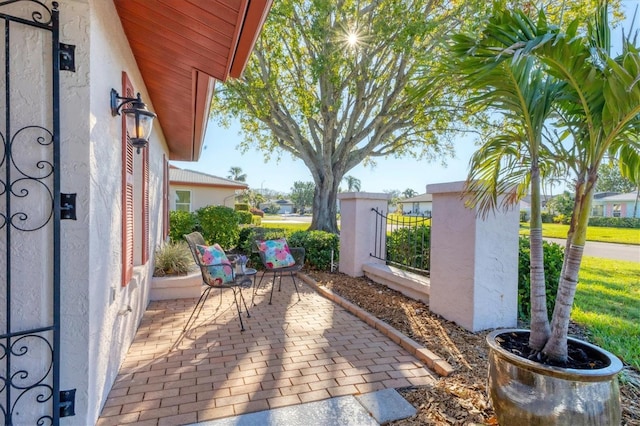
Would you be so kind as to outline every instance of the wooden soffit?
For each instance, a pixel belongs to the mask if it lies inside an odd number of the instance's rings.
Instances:
[[[215,81],[223,81],[241,76],[272,4],[271,0],[113,0],[125,33],[148,91],[154,110],[162,127],[170,152],[170,160],[196,161],[201,153]]]

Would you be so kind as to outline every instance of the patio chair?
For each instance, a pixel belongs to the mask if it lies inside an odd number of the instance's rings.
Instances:
[[[207,247],[205,240],[199,232],[193,232],[183,236],[187,242],[195,262],[200,267],[202,278],[202,284],[205,288],[193,309],[192,313],[184,327],[183,331],[186,330],[192,319],[195,321],[203,307],[211,291],[216,288],[223,289],[228,288],[233,291],[234,303],[238,312],[241,327],[241,331],[244,331],[244,326],[241,313],[242,313],[241,307],[238,299],[240,299],[246,311],[247,317],[251,317],[242,293],[242,289],[250,287],[252,283],[251,277],[243,276],[236,277],[235,270],[233,266],[234,256],[221,253],[223,259],[228,260],[217,263],[206,262],[200,252],[200,250],[211,249],[215,247],[221,251],[223,250],[217,245]]]
[[[305,259],[305,249],[302,247],[295,247],[289,248],[284,238],[272,240],[257,240],[256,243],[261,261],[264,267],[263,273],[257,286],[255,286],[252,298],[252,303],[256,292],[260,287],[266,274],[273,274],[273,281],[270,294],[269,304],[272,304],[273,290],[276,284],[276,278],[279,278],[278,291],[281,291],[282,277],[285,274],[289,274],[293,281],[294,287],[298,296],[298,300],[300,300],[300,296],[294,274],[301,270],[304,265]]]

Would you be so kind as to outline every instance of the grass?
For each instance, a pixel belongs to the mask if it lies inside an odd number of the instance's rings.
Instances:
[[[640,229],[619,228],[599,227],[592,226],[587,228],[587,241],[594,241],[627,244],[640,245]],[[551,224],[545,223],[543,226],[543,237],[566,239],[569,227],[568,225],[558,224]],[[520,235],[529,235],[529,223],[520,223]]]
[[[259,226],[263,228],[280,229],[284,230],[287,235],[293,232],[298,231],[304,231],[308,229],[310,225],[309,223],[297,223],[275,222],[261,222],[263,223]]]
[[[580,271],[572,318],[576,322],[587,327],[592,336],[593,342],[618,356],[635,369],[640,370],[640,262],[621,261],[590,257],[584,257],[582,263]]]

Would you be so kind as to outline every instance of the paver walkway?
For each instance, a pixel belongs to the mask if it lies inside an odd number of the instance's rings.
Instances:
[[[290,278],[284,278],[281,293],[274,292],[272,305],[268,305],[269,293],[261,290],[255,300],[256,306],[250,307],[251,318],[243,317],[246,331],[241,332],[230,289],[213,293],[194,325],[183,333],[182,329],[196,301],[192,299],[171,300],[150,303],[97,423],[101,426],[132,423],[147,425],[174,425],[198,422],[325,399],[337,396],[365,393],[382,389],[431,384],[435,381],[433,373],[406,351],[381,333],[320,295],[298,280],[301,300],[297,298]],[[251,301],[250,290],[245,290],[245,300]]]

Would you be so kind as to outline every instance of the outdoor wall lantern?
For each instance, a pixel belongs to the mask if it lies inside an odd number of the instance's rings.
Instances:
[[[139,93],[136,98],[121,97],[115,89],[111,89],[111,111],[113,116],[120,115],[121,110],[125,115],[127,133],[129,134],[130,140],[137,153],[140,153],[140,149],[146,146],[151,133],[153,121],[156,116],[156,114],[148,110]],[[118,104],[119,100],[123,101]]]

